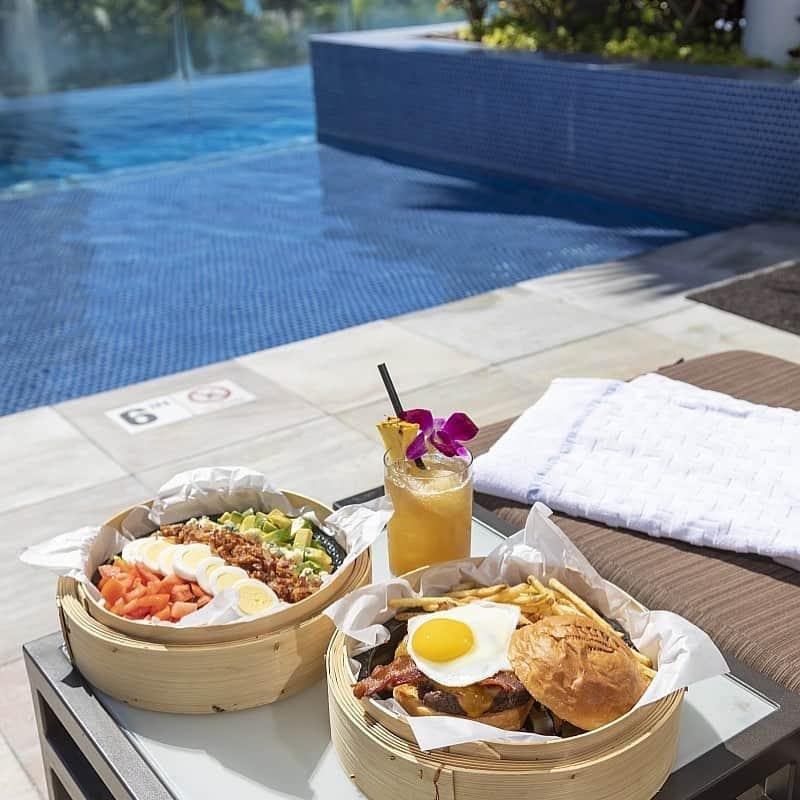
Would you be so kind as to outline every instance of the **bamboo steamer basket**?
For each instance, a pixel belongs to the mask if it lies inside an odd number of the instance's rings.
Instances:
[[[362,791],[373,800],[432,800],[484,800],[492,791],[523,800],[586,800],[651,800],[668,777],[677,751],[681,707],[684,691],[677,691],[656,702],[635,710],[599,729],[570,738],[533,744],[493,742],[466,743],[428,752],[419,750],[406,720],[370,701],[360,701],[353,696],[349,656],[354,642],[339,631],[333,637],[326,655],[332,740],[343,767]],[[417,588],[424,568],[404,576]]]
[[[323,678],[325,671],[324,653],[335,627],[329,618],[319,613],[333,601],[371,582],[371,557],[368,549],[342,570],[337,571],[335,579],[309,598],[259,620],[185,629],[151,625],[123,619],[107,611],[86,592],[84,586],[73,578],[60,577],[57,588],[57,606],[66,648],[73,665],[98,689],[128,704],[149,710],[193,714],[238,710],[272,703],[291,696]],[[303,495],[284,492],[294,506],[311,506],[322,521],[332,509]],[[130,508],[105,523],[119,529]]]
[[[167,644],[138,639],[105,626],[88,612],[84,599],[75,591],[76,581],[61,577],[58,583],[57,600],[62,631],[70,660],[89,682],[102,691],[130,705],[150,710],[176,713],[197,714],[239,710],[272,703],[298,693],[324,677],[325,670],[324,654],[335,626],[327,616],[318,615],[282,629],[234,641],[199,644]],[[371,579],[371,559],[368,551],[356,561],[347,581],[339,587],[337,598],[369,583]]]
[[[318,614],[340,596],[340,591],[357,565],[353,562],[334,573],[332,580],[309,597],[282,610],[254,620],[196,627],[177,627],[169,625],[157,625],[145,622],[125,619],[110,612],[87,592],[85,586],[76,581],[76,591],[90,614],[104,625],[134,638],[169,644],[206,644],[216,642],[235,641],[287,628]],[[318,501],[302,495],[284,491],[287,498],[294,507],[309,506],[314,510],[321,522],[332,513],[332,509]],[[128,508],[106,522],[108,526],[121,530],[123,521],[134,508]],[[153,501],[148,501],[140,505],[149,507]]]

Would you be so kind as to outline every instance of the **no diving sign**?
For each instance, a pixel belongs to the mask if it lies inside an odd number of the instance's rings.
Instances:
[[[107,411],[106,416],[113,420],[130,434],[134,434],[164,426],[196,416],[211,413],[230,407],[253,401],[255,396],[231,380],[223,380],[196,386],[168,395],[152,398],[133,404]]]

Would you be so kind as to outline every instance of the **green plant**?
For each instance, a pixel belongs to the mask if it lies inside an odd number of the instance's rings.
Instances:
[[[612,0],[608,3],[597,0],[499,0],[498,13],[488,22],[482,19],[477,27],[470,18],[470,27],[460,33],[462,37],[481,41],[490,46],[523,49],[597,54],[612,58],[630,58],[644,60],[680,61],[703,64],[717,63],[765,67],[767,61],[745,58],[740,46],[743,0]],[[463,0],[443,0],[452,4]]]
[[[484,19],[489,7],[488,0],[440,0],[439,7],[441,12],[451,8],[464,10],[466,14],[470,27],[470,38],[479,41],[484,31]]]

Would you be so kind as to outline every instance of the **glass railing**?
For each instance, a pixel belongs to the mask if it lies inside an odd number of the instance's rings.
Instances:
[[[316,32],[396,26],[457,19],[458,14],[440,15],[436,0],[0,0],[0,95],[13,96],[74,89],[237,72],[304,63],[308,58],[308,36]]]

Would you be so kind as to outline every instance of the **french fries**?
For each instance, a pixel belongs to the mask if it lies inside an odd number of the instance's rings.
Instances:
[[[525,582],[512,586],[501,584],[481,588],[472,582],[463,583],[441,596],[428,596],[391,599],[387,606],[398,611],[397,619],[408,620],[415,615],[453,608],[480,600],[515,605],[521,609],[518,627],[529,625],[546,616],[576,614],[588,617],[606,632],[624,641],[623,634],[615,628],[580,597],[556,579],[551,578],[546,586],[533,575],[529,575]],[[628,648],[634,657],[642,674],[650,680],[656,674],[651,659],[634,648]]]

